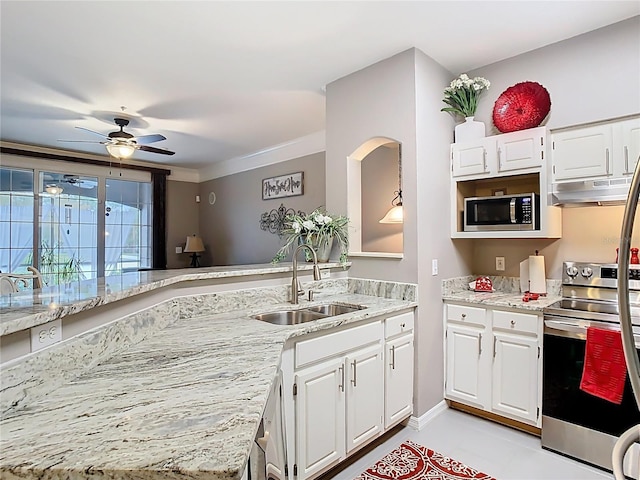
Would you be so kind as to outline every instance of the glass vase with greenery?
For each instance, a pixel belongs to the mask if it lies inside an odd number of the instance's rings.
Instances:
[[[285,217],[283,233],[285,237],[285,242],[273,258],[271,262],[275,264],[285,259],[293,245],[304,243],[311,245],[319,245],[334,241],[335,239],[340,249],[340,263],[344,265],[347,261],[348,249],[348,227],[349,221],[348,217],[341,215],[333,215],[328,213],[321,207],[306,215],[290,214]]]

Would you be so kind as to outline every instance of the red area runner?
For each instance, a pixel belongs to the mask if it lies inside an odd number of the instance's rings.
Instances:
[[[497,480],[492,477],[442,454],[434,451],[414,442],[407,440],[368,469],[354,480],[464,480],[468,479]]]

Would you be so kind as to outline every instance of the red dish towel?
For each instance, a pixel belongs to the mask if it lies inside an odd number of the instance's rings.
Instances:
[[[620,331],[602,329],[590,326],[587,330],[587,334],[584,365],[582,378],[580,386],[581,390],[598,397],[617,404],[621,404],[627,372]]]

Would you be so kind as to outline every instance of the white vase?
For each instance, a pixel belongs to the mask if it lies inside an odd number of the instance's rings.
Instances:
[[[485,131],[485,124],[479,121],[475,121],[473,116],[465,117],[465,122],[455,126],[454,132],[455,134],[454,139],[455,143],[460,143],[483,138],[486,136]]]

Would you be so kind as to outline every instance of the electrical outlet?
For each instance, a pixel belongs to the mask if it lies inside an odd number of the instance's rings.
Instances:
[[[330,270],[326,269],[324,269],[320,271],[321,277],[321,279],[325,279],[330,278]]]
[[[176,248],[175,246],[175,253],[178,254],[184,253],[183,252],[183,250],[181,246],[177,246]]]
[[[504,271],[505,269],[505,258],[503,257],[496,257],[495,262],[497,272],[498,271]]]
[[[438,260],[436,259],[432,259],[432,275],[434,276],[438,275]]]
[[[59,319],[48,323],[30,328],[31,340],[31,352],[34,352],[61,341],[62,339],[62,331],[61,320]]]

